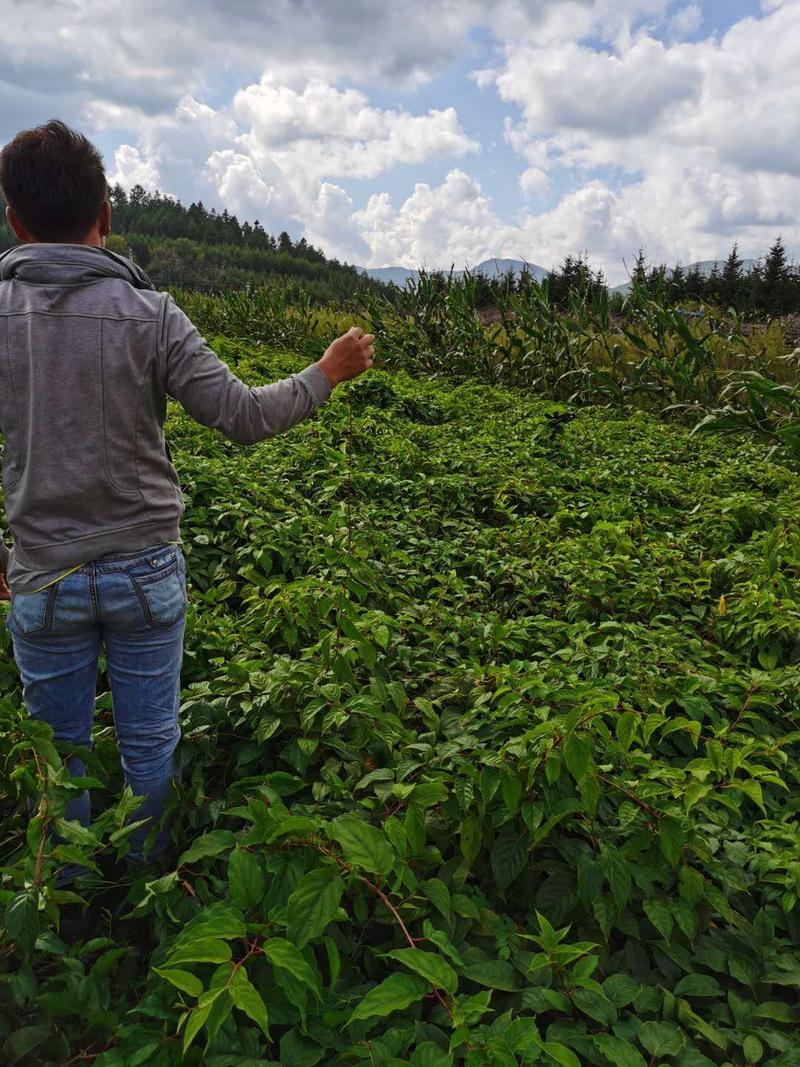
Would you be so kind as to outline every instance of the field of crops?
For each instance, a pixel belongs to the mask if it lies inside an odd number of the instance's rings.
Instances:
[[[800,1060],[800,548],[798,467],[757,441],[696,434],[642,410],[571,406],[498,385],[417,380],[400,371],[371,373],[338,393],[314,419],[278,439],[244,450],[172,412],[168,434],[188,502],[184,527],[191,599],[182,709],[181,782],[171,804],[174,841],[166,867],[132,883],[122,922],[101,907],[117,854],[124,851],[126,811],[104,679],[90,763],[97,817],[90,832],[58,820],[72,785],[48,736],[24,717],[7,634],[0,627],[0,794],[1,800],[0,1062],[29,1066],[431,1067],[540,1064],[544,1067],[796,1067]],[[84,857],[98,866],[79,888],[98,914],[100,936],[85,944],[59,938],[58,910],[73,904],[54,884],[58,865]],[[215,349],[251,382],[292,372],[303,360],[217,338]],[[54,849],[41,831],[53,824],[69,842]],[[38,813],[26,828],[26,798]]]

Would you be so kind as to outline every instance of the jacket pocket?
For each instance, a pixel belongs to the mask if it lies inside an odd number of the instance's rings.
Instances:
[[[151,561],[137,564],[129,569],[128,576],[141,607],[147,625],[156,628],[164,628],[176,624],[185,614],[188,602],[184,572],[178,551],[172,549],[166,553],[162,550],[155,552]]]
[[[11,612],[12,620],[17,629],[25,636],[43,635],[49,633],[52,628],[59,583],[55,583],[47,588],[33,593],[18,593],[13,595],[11,605]]]

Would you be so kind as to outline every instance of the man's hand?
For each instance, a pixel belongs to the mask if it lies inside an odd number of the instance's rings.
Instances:
[[[11,601],[11,593],[7,583],[6,576],[3,564],[0,564],[0,601]]]
[[[342,382],[356,377],[372,366],[374,351],[374,335],[365,333],[361,327],[353,326],[343,335],[332,342],[316,365],[323,371],[331,389]]]

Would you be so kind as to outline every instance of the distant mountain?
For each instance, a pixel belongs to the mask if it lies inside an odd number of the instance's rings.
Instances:
[[[683,269],[688,273],[697,268],[704,277],[710,276],[716,266],[721,273],[725,260],[707,260],[690,264]],[[630,289],[630,281],[609,289],[610,294],[619,293],[626,296]],[[754,259],[744,259],[742,262],[742,272],[747,273],[761,261]]]
[[[503,276],[511,271],[516,279],[526,268],[536,280],[542,280],[550,272],[538,265],[515,259],[495,258],[488,259],[469,269],[473,273],[480,273],[489,279]],[[367,268],[357,266],[355,269],[373,279],[386,283],[393,283],[401,287],[405,286],[411,279],[416,280],[419,276],[420,271],[399,267]],[[465,271],[453,271],[453,277],[462,277]]]
[[[471,269],[471,273],[481,273],[488,278],[500,277],[512,271],[516,279],[526,267],[536,280],[540,281],[547,277],[550,272],[541,266],[516,259],[492,258],[483,261]],[[418,279],[420,271],[401,267],[365,268],[357,265],[354,269],[375,280],[385,283],[393,283],[401,287],[405,286],[411,279]],[[684,268],[688,272],[697,267],[704,276],[709,276],[716,265],[721,272],[725,260],[708,260],[690,264]],[[608,288],[611,294],[618,293],[625,295],[630,291],[630,283],[626,282],[617,286]],[[742,268],[745,273],[758,264],[759,260],[753,259],[743,259]],[[462,277],[465,271],[453,271],[453,277]]]
[[[415,279],[420,275],[418,271],[400,267],[393,267],[373,268],[369,269],[359,266],[354,267],[358,272],[371,278],[386,284],[393,283],[401,287],[406,285],[409,280]]]

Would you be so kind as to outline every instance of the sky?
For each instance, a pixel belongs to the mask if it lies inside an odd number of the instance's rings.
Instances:
[[[549,268],[569,254],[585,253],[612,285],[623,281],[639,247],[651,262],[685,263],[725,257],[736,240],[743,257],[760,257],[779,233],[795,259],[800,254],[800,0],[284,0],[0,0],[4,31],[0,43],[0,142],[20,129],[57,117],[84,131],[101,150],[110,180],[195,201],[310,241],[331,257],[369,267],[462,268],[492,257],[518,258]]]

